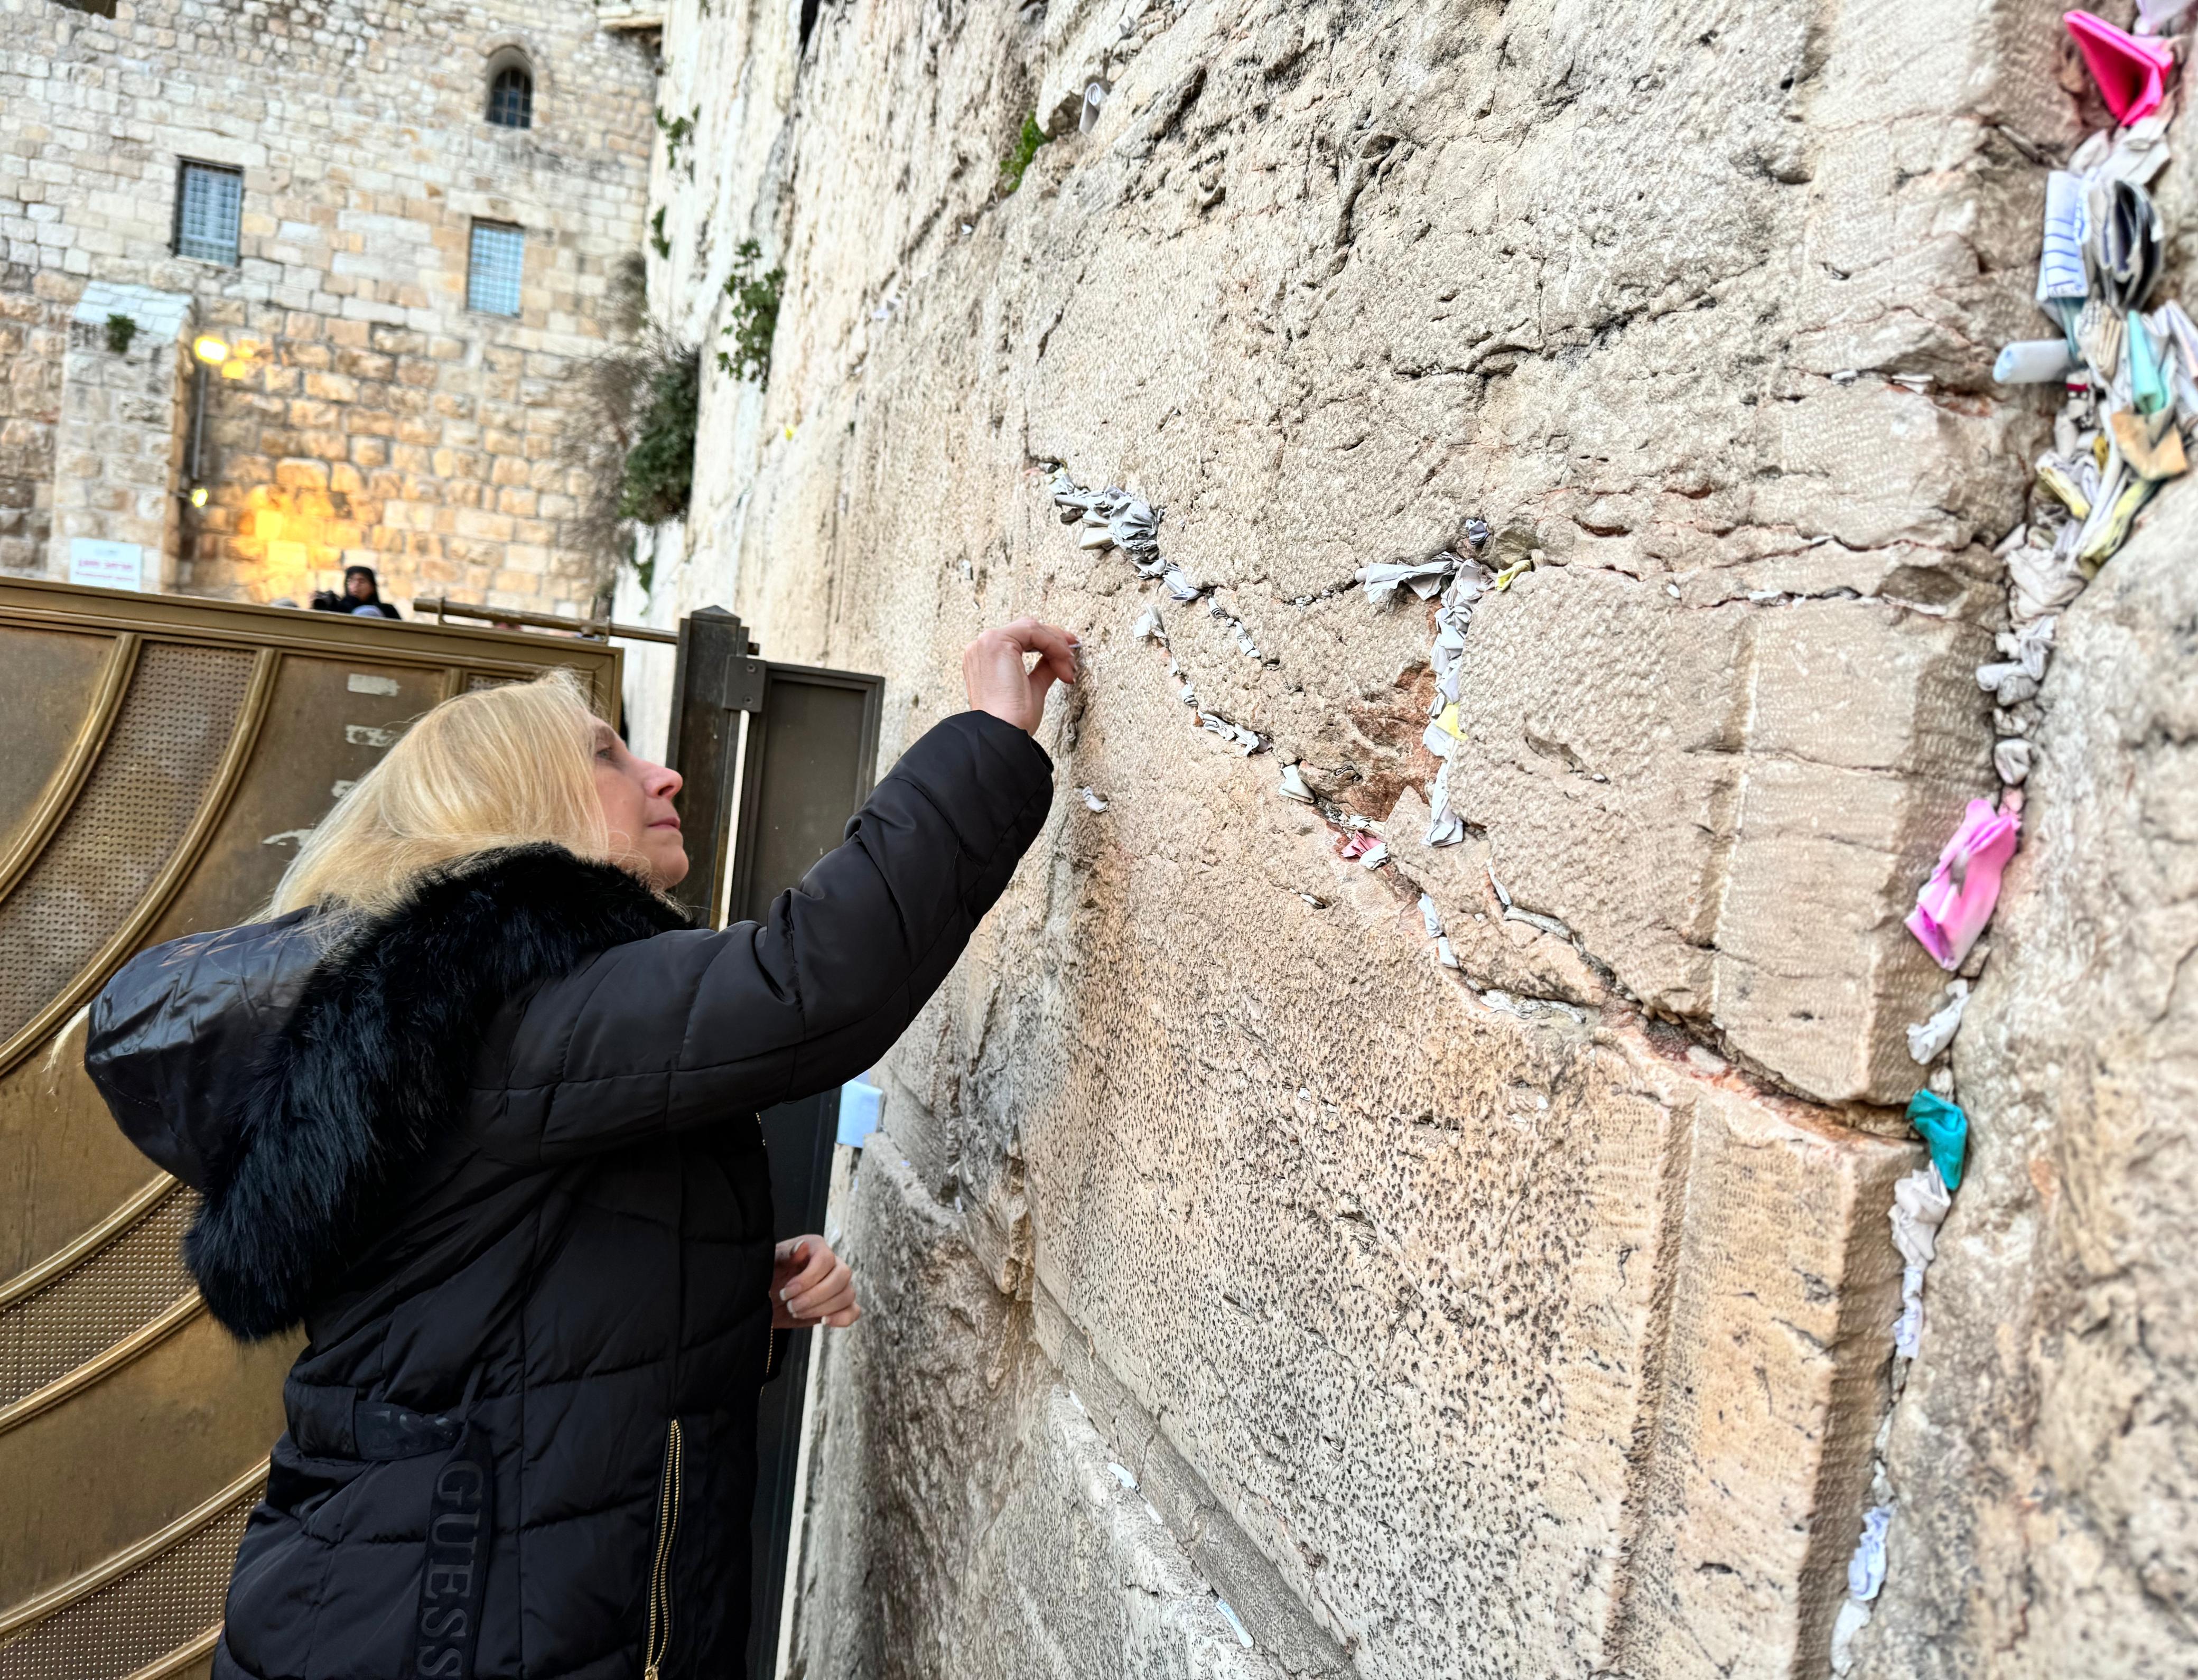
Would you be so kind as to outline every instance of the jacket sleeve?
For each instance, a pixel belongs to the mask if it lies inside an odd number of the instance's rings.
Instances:
[[[483,1142],[491,1155],[548,1165],[661,1131],[708,1125],[835,1086],[864,1070],[887,1049],[952,968],[977,923],[1000,896],[1050,811],[1051,760],[1024,731],[976,711],[944,720],[911,747],[847,826],[845,840],[771,904],[767,918],[714,932],[673,932],[610,949],[528,998],[511,1027],[499,1111]]]

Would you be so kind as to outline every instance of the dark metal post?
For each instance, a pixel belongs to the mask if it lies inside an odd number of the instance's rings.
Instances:
[[[739,712],[760,708],[763,694],[763,666],[739,617],[713,606],[683,619],[675,666],[672,715],[664,762],[682,775],[684,785],[677,800],[691,869],[675,894],[706,926],[720,926],[725,918],[723,884],[734,816],[741,730]]]

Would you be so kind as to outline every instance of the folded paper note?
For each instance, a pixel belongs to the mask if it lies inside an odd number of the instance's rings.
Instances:
[[[1986,800],[1972,799],[1962,824],[1941,853],[1905,924],[1939,965],[1950,972],[1960,967],[1990,919],[1997,903],[2003,869],[2016,849],[2020,823],[2015,814],[2000,811]]]
[[[1949,1191],[1960,1188],[1965,1158],[1968,1124],[1964,1111],[1927,1089],[1918,1090],[1910,1099],[1907,1113],[1911,1124],[1927,1142],[1932,1160]]]
[[[2138,38],[2088,12],[2074,9],[2063,15],[2065,23],[2117,123],[2129,125],[2159,109],[2174,61],[2171,48],[2163,39]]]
[[[2054,171],[2047,176],[2044,241],[2035,297],[2041,305],[2060,299],[2082,301],[2089,289],[2083,252],[2085,236],[2085,203],[2082,177],[2070,171]]]

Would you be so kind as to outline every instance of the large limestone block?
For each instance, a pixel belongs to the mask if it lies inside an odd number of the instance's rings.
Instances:
[[[1468,735],[1452,776],[1452,804],[1489,837],[1492,865],[1520,904],[1567,921],[1623,985],[1656,1011],[1721,1027],[1735,1050],[1822,1100],[1904,1101],[1917,1082],[1901,1032],[1943,978],[1899,923],[1966,799],[1991,786],[1985,698],[1970,674],[1992,648],[1977,627],[1883,601],[1832,598],[1695,608],[1653,585],[1610,573],[1569,567],[1528,575],[1477,612],[1465,648],[1461,717]]]
[[[1031,1337],[1027,1306],[995,1291],[962,1241],[958,1224],[901,1159],[893,1137],[875,1134],[845,1203],[845,1249],[862,1271],[868,1310],[861,1326],[828,1342],[821,1377],[804,1583],[793,1640],[796,1673],[879,1680],[1025,1680],[1032,1675],[1121,1676],[1126,1680],[1282,1680],[1285,1671],[1238,1632],[1166,1525],[1114,1470],[1116,1453]]]
[[[2189,565],[2198,504],[2171,486],[2149,520],[2061,619],[2019,853],[1990,937],[1994,949],[1955,1047],[1955,1067],[1971,1125],[1970,1160],[1929,1275],[1922,1355],[1894,1419],[1890,1465],[1896,1499],[1886,1596],[1857,1648],[1869,1677],[2161,1677],[2189,1675],[2198,1600],[2198,1313],[2190,1284],[2198,1270],[2198,1007],[2185,983],[2198,926],[2198,667],[2191,658],[2198,586]]]

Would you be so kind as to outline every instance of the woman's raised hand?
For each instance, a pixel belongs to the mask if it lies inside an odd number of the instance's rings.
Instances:
[[[862,1315],[851,1270],[817,1235],[805,1235],[776,1244],[771,1296],[773,1328],[852,1326]]]
[[[1053,683],[1075,683],[1078,641],[1063,628],[1023,617],[1005,626],[984,631],[964,649],[963,662],[966,688],[970,708],[986,712],[1031,734],[1041,721],[1046,694]],[[1026,656],[1038,654],[1036,666],[1026,668]]]

